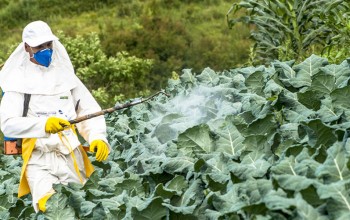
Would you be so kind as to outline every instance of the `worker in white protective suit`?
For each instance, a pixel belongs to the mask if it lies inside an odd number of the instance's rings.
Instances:
[[[35,21],[28,24],[23,30],[22,41],[11,55],[0,72],[0,85],[4,93],[0,107],[1,129],[6,137],[23,138],[22,152],[23,164],[18,193],[18,198],[31,192],[35,211],[46,211],[46,201],[55,193],[52,187],[55,184],[79,183],[84,184],[94,169],[76,134],[75,127],[69,123],[69,120],[102,110],[88,90],[76,76],[72,64],[64,47],[45,22],[41,21]],[[96,153],[96,161],[106,160],[111,149],[106,138],[106,125],[103,115],[81,122],[76,125],[80,135],[90,144],[89,150]],[[30,98],[27,116],[23,118],[24,100],[24,94],[30,94]]]

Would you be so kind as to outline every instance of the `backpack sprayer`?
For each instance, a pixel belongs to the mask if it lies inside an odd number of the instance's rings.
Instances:
[[[113,107],[106,109],[90,114],[85,115],[72,120],[69,120],[70,124],[74,124],[99,116],[114,112],[115,111],[123,109],[146,102],[150,100],[156,96],[160,94],[165,94],[163,95],[170,96],[163,91],[158,91],[158,92],[144,99],[140,98],[135,99],[130,101],[123,104],[118,103]],[[22,148],[21,144],[18,144],[19,142],[18,140],[20,140],[20,142],[21,143],[21,139],[19,139],[15,139],[15,140],[4,141],[4,154],[7,155],[18,155],[22,154]]]

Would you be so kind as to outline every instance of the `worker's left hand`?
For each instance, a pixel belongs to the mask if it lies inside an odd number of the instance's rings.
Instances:
[[[100,162],[106,160],[108,156],[109,152],[109,149],[107,145],[104,141],[100,140],[94,140],[90,145],[90,151],[92,152],[96,152],[96,160]]]

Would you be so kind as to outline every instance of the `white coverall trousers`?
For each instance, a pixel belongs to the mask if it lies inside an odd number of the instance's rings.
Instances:
[[[33,206],[36,212],[38,212],[38,203],[39,199],[49,192],[53,190],[52,188],[53,184],[62,184],[66,185],[69,183],[79,183],[84,184],[87,179],[85,173],[82,155],[79,148],[75,148],[74,153],[77,164],[79,168],[81,179],[77,173],[74,168],[74,160],[71,154],[66,155],[57,150],[58,151],[45,152],[38,149],[34,149],[26,169],[26,177],[32,194]]]

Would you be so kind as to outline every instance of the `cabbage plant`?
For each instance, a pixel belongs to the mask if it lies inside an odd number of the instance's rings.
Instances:
[[[28,197],[17,199],[18,178],[20,173],[21,158],[0,155],[0,219],[167,219],[350,219],[349,181],[350,177],[350,144],[349,140],[350,116],[350,85],[350,60],[345,60],[339,64],[329,64],[327,59],[313,55],[299,63],[292,61],[274,61],[268,66],[254,66],[218,72],[206,67],[199,75],[185,68],[182,75],[169,81],[166,90],[170,97],[162,95],[151,101],[105,116],[108,123],[108,135],[113,151],[106,162],[98,162],[90,157],[97,170],[84,186],[73,184],[67,186],[55,185],[57,193],[48,200],[47,212],[35,214]]]

